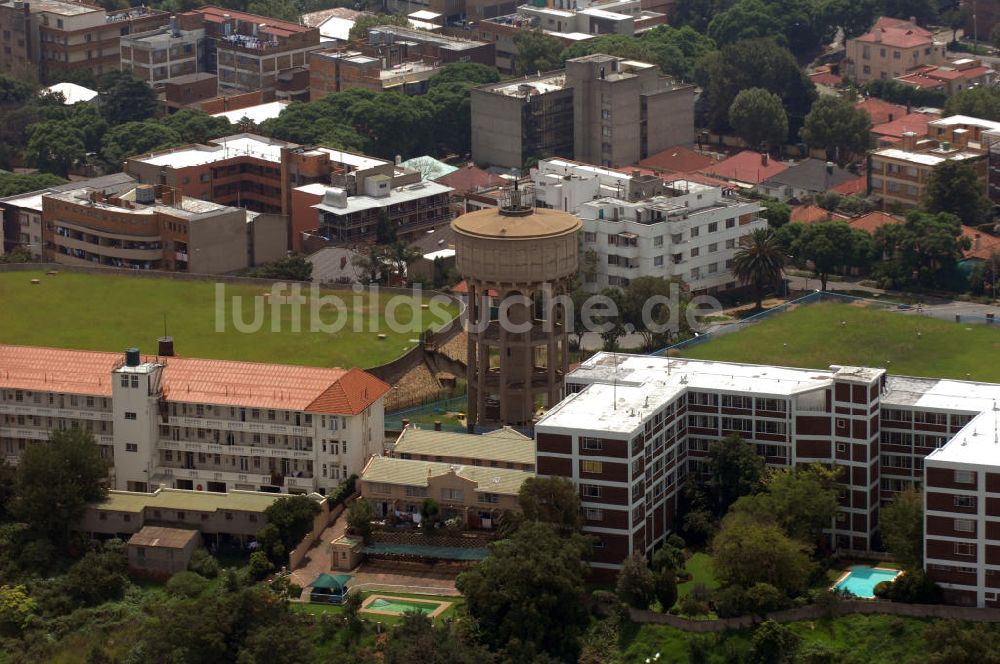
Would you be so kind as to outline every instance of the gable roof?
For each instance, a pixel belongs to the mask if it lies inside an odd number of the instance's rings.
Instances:
[[[847,196],[848,195],[864,194],[867,190],[867,175],[860,175],[853,179],[841,183],[831,188],[831,191]]]
[[[729,158],[701,170],[705,174],[740,182],[757,184],[786,170],[789,165],[770,158],[768,155],[749,150],[745,150]]]
[[[680,146],[675,146],[662,151],[638,162],[638,166],[652,169],[658,171],[665,171],[673,173],[688,173],[700,170],[711,166],[716,160],[708,156],[686,147]]]
[[[848,222],[852,227],[860,229],[872,234],[880,227],[885,225],[892,224],[901,223],[902,219],[881,211],[874,211],[853,219]]]
[[[934,43],[933,34],[929,31],[907,20],[884,17],[880,17],[869,32],[856,38],[859,42],[883,44],[891,47],[910,48]]]
[[[906,107],[902,105],[892,103],[878,98],[874,97],[855,102],[855,108],[863,110],[869,114],[873,126],[890,122],[907,114],[908,112]]]
[[[908,113],[892,121],[873,126],[870,132],[884,142],[886,138],[900,139],[905,132],[913,132],[919,137],[927,136],[929,123],[940,118],[938,114],[915,113]]]
[[[184,529],[156,526],[145,526],[129,538],[128,545],[134,546],[179,549],[183,549],[193,540],[199,537],[199,531],[191,529]]]
[[[459,194],[474,192],[487,187],[501,186],[506,183],[504,179],[494,174],[480,168],[470,163],[463,167],[455,169],[448,173],[433,179],[438,182],[454,189],[454,193]]]
[[[857,176],[834,164],[828,172],[828,162],[818,159],[808,158],[790,165],[785,169],[768,178],[764,181],[764,185],[783,185],[814,192],[823,192],[838,184],[854,179]]]
[[[427,487],[431,479],[452,473],[461,478],[475,485],[478,491],[498,494],[517,495],[524,481],[536,475],[532,472],[488,467],[450,464],[402,459],[380,456],[371,456],[360,475],[360,481],[408,486]]]
[[[790,216],[790,223],[795,223],[810,224],[831,219],[832,215],[829,211],[814,205],[808,204],[793,207]]]
[[[393,455],[397,457],[406,454],[412,458],[417,455],[446,458],[460,458],[535,465],[535,441],[511,429],[502,429],[482,435],[421,429],[410,426],[406,427],[397,439],[393,448]]]

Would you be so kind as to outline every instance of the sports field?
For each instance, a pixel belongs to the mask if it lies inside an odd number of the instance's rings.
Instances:
[[[178,280],[62,272],[51,277],[42,272],[0,272],[0,343],[22,344],[93,350],[120,351],[133,345],[148,353],[156,353],[156,339],[164,334],[164,317],[168,334],[174,338],[176,354],[184,356],[320,366],[371,367],[392,360],[414,346],[422,330],[437,327],[457,313],[457,307],[435,303],[424,308],[429,299],[381,293],[324,290],[322,295],[335,296],[344,304],[341,310],[329,301],[316,311],[310,304],[308,288],[304,289],[299,304],[290,303],[287,289],[272,297],[270,285],[225,285],[220,297],[216,282]],[[400,323],[393,331],[386,322],[387,311]],[[294,330],[297,310],[299,331]],[[234,302],[239,316],[234,318]],[[339,331],[331,330],[343,322]]]
[[[679,355],[693,358],[825,369],[832,364],[887,367],[892,374],[1000,382],[1000,327],[980,324],[961,324],[914,314],[906,314],[849,304],[823,303],[800,306],[788,312],[774,315],[758,323],[681,351]]]

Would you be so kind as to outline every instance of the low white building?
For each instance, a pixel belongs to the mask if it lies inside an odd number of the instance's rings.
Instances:
[[[631,280],[646,276],[683,279],[693,291],[712,292],[735,287],[737,282],[731,271],[732,260],[739,248],[740,238],[758,228],[766,227],[766,220],[758,216],[760,204],[737,196],[733,190],[682,180],[666,184],[657,177],[598,167],[562,159],[542,160],[533,172],[537,204],[575,213],[582,219],[581,268],[585,288],[594,293],[610,286],[625,287]]]

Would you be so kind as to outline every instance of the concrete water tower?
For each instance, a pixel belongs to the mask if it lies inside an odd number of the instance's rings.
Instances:
[[[464,214],[450,223],[455,233],[456,267],[468,285],[467,336],[468,429],[487,424],[531,425],[538,404],[549,408],[561,399],[563,378],[568,364],[566,305],[558,299],[568,300],[578,265],[578,237],[581,221],[572,214],[533,206],[533,191],[515,188],[505,193],[499,209],[486,209]]]

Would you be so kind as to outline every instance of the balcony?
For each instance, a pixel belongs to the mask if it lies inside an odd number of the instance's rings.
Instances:
[[[33,429],[31,428],[25,428],[18,426],[0,426],[0,437],[9,438],[16,438],[34,440],[48,440],[49,436],[49,430],[42,428]]]
[[[225,471],[210,469],[192,469],[163,465],[157,465],[153,475],[155,479],[157,475],[162,479],[181,479],[207,481],[221,481],[245,484],[275,486],[286,486],[295,488],[314,489],[314,477],[305,473],[300,477],[284,476],[280,474],[262,473],[257,468],[253,472],[247,471]]]
[[[111,411],[69,409],[49,407],[39,404],[30,404],[26,403],[8,404],[0,404],[0,414],[20,414],[46,417],[111,421],[113,417]]]
[[[168,419],[168,424],[172,426],[219,430],[225,431],[288,435],[309,437],[313,434],[311,427],[280,424],[269,422],[246,421],[196,417],[178,416],[171,415]]]
[[[242,445],[231,445],[197,441],[180,441],[161,438],[158,444],[161,449],[213,454],[247,457],[260,457],[298,459],[310,460],[314,458],[313,449],[298,450],[276,447],[265,447]]]

